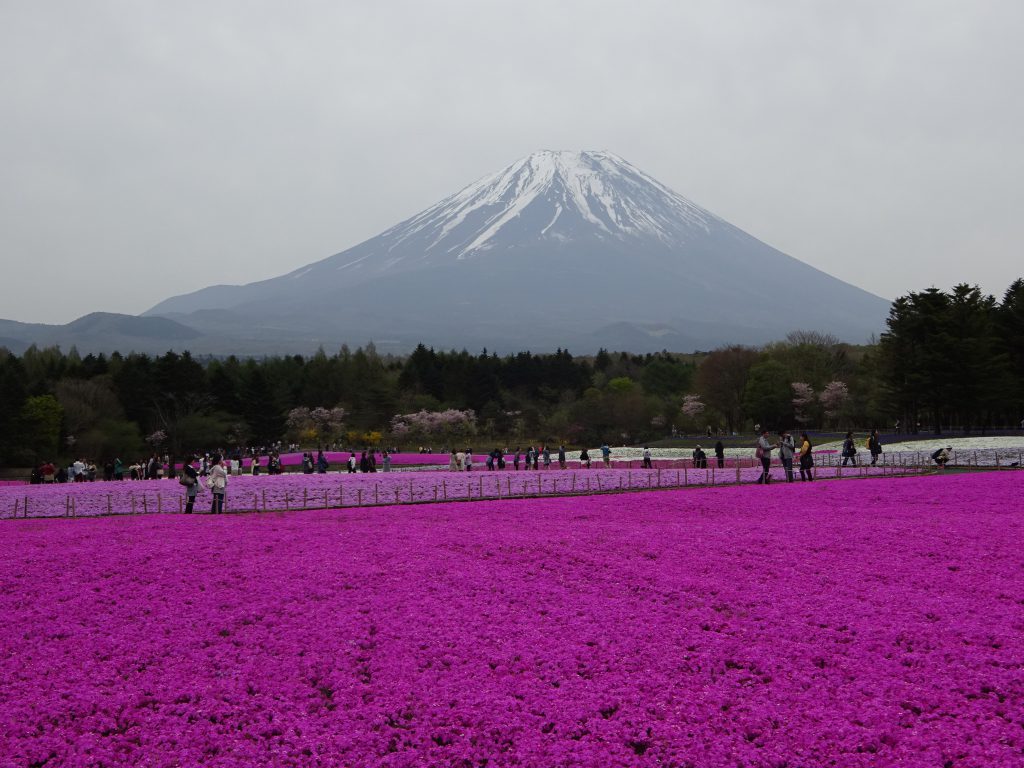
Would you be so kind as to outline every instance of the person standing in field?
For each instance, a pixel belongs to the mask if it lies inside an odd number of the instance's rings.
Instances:
[[[648,446],[644,446],[642,453],[642,468],[646,468],[648,469],[652,468],[651,456],[651,452]]]
[[[228,481],[228,474],[222,463],[222,459],[220,454],[215,454],[212,459],[208,477],[209,487],[212,493],[211,514],[223,513],[226,494],[226,489]]]
[[[450,452],[449,463],[449,471],[456,471],[458,468],[457,452],[453,447]]]
[[[543,448],[542,453],[544,468],[545,470],[549,470],[551,465],[551,456],[550,449],[545,445]]]
[[[471,449],[467,448],[464,455],[464,463],[466,471],[471,471],[473,464],[473,459]]]
[[[198,474],[192,463],[196,461],[195,457],[190,457],[183,465],[181,475],[179,481],[185,488],[185,503],[184,514],[193,514],[194,503],[200,487]]]
[[[525,456],[525,467],[527,471],[534,467],[535,453],[535,449],[532,445],[527,448]]]
[[[521,454],[521,450],[518,445],[515,450],[513,462],[515,471],[518,471],[520,467]]]
[[[387,473],[391,471],[391,458],[390,454],[388,450],[383,450],[382,456],[383,472]]]
[[[842,466],[847,466],[848,461],[852,461],[852,464],[855,468],[857,465],[856,448],[852,432],[847,432],[843,442],[841,451],[842,461]]]
[[[879,456],[882,452],[882,447],[877,429],[873,429],[867,441],[867,445],[872,458],[870,465],[872,466],[876,466]]]
[[[591,468],[591,460],[588,452],[586,448],[582,448],[579,459],[581,468]]]
[[[794,482],[793,464],[793,460],[795,453],[795,445],[792,437],[787,430],[783,430],[780,434],[779,447],[779,452],[780,460],[783,465],[787,482]]]
[[[707,469],[707,457],[701,446],[698,443],[692,453],[692,464],[694,469]]]
[[[765,428],[758,439],[755,455],[760,461],[762,468],[762,472],[757,482],[759,484],[770,484],[770,478],[771,453],[773,446],[768,439],[769,432]]]
[[[560,445],[557,454],[559,465],[562,470],[566,469],[566,453],[564,445]]]
[[[725,465],[724,443],[719,439],[714,446],[714,452],[716,456],[717,464],[719,469],[723,469]]]
[[[610,458],[611,450],[607,443],[604,443],[600,448],[604,465],[606,468],[610,467]]]
[[[812,470],[813,464],[812,445],[806,431],[801,434],[801,445],[799,451],[799,468],[801,481],[813,481],[813,474]]]

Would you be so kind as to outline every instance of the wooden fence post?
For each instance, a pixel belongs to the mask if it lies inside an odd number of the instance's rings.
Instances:
[[[107,513],[108,515],[112,514],[112,501],[111,494],[107,493]]]

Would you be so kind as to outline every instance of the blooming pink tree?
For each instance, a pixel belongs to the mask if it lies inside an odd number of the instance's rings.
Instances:
[[[792,382],[791,386],[793,393],[792,403],[796,420],[801,424],[808,424],[811,420],[811,410],[816,400],[815,393],[812,387],[808,384],[804,382]]]
[[[391,431],[394,436],[450,439],[472,435],[476,428],[476,416],[474,410],[463,410],[450,409],[443,411],[429,411],[423,410],[413,413],[395,415],[391,421]]]
[[[298,434],[300,438],[312,440],[319,442],[330,442],[336,439],[340,435],[346,415],[345,409],[339,407],[331,408],[318,407],[312,409],[305,407],[298,407],[289,411],[286,422],[287,427],[291,433]]]
[[[836,420],[840,415],[849,397],[849,391],[847,385],[841,381],[836,380],[828,383],[819,396],[819,400],[823,406],[826,417],[832,420]]]
[[[701,401],[700,396],[691,394],[684,396],[683,404],[681,409],[684,416],[691,419],[696,419],[706,408],[705,404]]]

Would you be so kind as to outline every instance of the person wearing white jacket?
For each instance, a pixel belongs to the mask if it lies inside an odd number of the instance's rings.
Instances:
[[[214,514],[223,512],[228,477],[228,473],[223,466],[221,456],[217,454],[212,457],[208,478],[208,485],[212,493],[211,513]]]

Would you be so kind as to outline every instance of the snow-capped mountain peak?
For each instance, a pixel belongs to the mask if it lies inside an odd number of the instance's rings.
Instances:
[[[602,151],[563,151],[541,150],[515,162],[504,169],[479,180],[381,235],[392,240],[389,251],[394,252],[410,240],[426,239],[421,256],[430,260],[442,254],[462,260],[493,246],[495,241],[524,243],[540,239],[572,241],[601,236],[623,239],[653,237],[667,244],[685,242],[687,233],[696,228],[707,232],[709,221],[717,218],[611,153]]]

